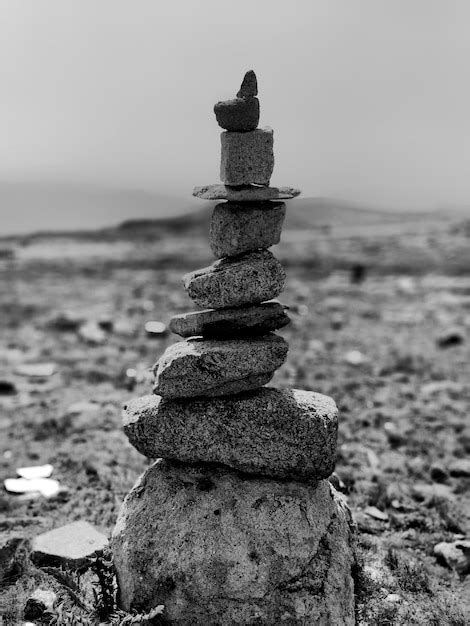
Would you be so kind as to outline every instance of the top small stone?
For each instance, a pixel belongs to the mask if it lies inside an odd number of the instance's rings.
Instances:
[[[254,71],[250,69],[245,75],[239,91],[238,90],[237,97],[240,98],[248,98],[252,97],[257,96],[258,92],[258,88],[256,75]]]

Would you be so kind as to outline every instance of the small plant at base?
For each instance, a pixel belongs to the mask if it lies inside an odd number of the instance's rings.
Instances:
[[[149,612],[145,614],[129,614],[122,611],[117,612],[111,616],[112,621],[110,623],[116,626],[127,626],[137,624],[144,624],[149,621],[157,619],[164,614],[164,605],[159,605]]]

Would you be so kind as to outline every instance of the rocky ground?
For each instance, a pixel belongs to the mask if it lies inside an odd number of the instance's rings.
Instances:
[[[370,232],[366,235],[317,232],[303,239],[288,231],[283,244],[273,251],[286,263],[288,278],[282,301],[290,305],[291,324],[280,332],[291,344],[286,364],[277,372],[272,384],[313,390],[333,396],[340,409],[339,453],[334,483],[346,496],[358,527],[358,565],[356,569],[357,621],[363,624],[465,624],[470,622],[470,418],[470,270],[468,224],[441,224],[430,232]],[[0,493],[0,610],[4,624],[22,624],[26,600],[39,588],[55,592],[55,608],[35,622],[62,624],[137,623],[138,617],[112,611],[112,573],[107,559],[95,560],[84,574],[30,563],[28,540],[41,532],[81,519],[110,534],[122,499],[150,461],[138,454],[121,431],[121,406],[130,398],[151,392],[150,368],[176,336],[145,332],[146,321],[169,322],[170,316],[193,308],[181,285],[181,274],[210,262],[206,236],[186,236],[145,228],[73,237],[41,237],[4,241],[0,248],[0,467],[2,480],[15,477],[17,467],[51,463],[62,490],[50,498]],[[25,375],[24,364],[53,363],[53,372],[41,377]]]

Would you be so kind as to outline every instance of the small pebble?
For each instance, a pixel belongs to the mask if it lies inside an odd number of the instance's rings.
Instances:
[[[383,522],[388,521],[389,517],[387,513],[380,510],[377,507],[373,506],[369,506],[365,508],[364,512],[371,517],[378,520]]]
[[[106,334],[96,321],[89,321],[84,324],[78,329],[78,336],[85,342],[91,345],[102,345],[106,340]]]
[[[146,334],[150,337],[156,338],[161,337],[167,334],[167,326],[163,322],[157,321],[148,321],[145,325]]]
[[[55,373],[56,369],[56,365],[53,363],[25,363],[17,365],[15,369],[15,373],[22,376],[33,378],[46,378],[51,376]]]
[[[15,385],[12,381],[6,380],[0,380],[0,396],[9,396],[14,395],[17,393],[17,389]]]
[[[53,466],[50,464],[46,464],[41,466],[34,466],[17,468],[17,474],[21,477],[28,480],[34,479],[49,478],[53,471]]]

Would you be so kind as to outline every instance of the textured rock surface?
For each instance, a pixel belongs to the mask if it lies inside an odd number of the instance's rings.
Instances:
[[[222,259],[205,268],[186,274],[183,278],[183,284],[188,294],[197,305],[206,308],[213,308],[234,307],[249,304],[256,304],[274,298],[281,293],[285,283],[286,276],[281,264],[269,251],[264,250],[245,254],[234,258]]]
[[[288,324],[290,320],[283,305],[277,302],[266,302],[258,305],[244,307],[220,309],[209,309],[177,315],[172,318],[169,325],[171,331],[183,337],[202,336],[213,339],[226,339],[254,335],[264,334],[282,327]]]
[[[268,185],[274,168],[273,137],[273,132],[271,128],[265,128],[246,132],[221,132],[221,155],[220,178],[224,184],[235,186],[253,184]]]
[[[288,349],[287,342],[281,337],[271,334],[247,340],[234,340],[222,341],[195,339],[179,342],[170,346],[164,353],[155,366],[154,370],[156,375],[154,393],[166,398],[186,398],[198,396],[229,394],[256,388],[268,382],[277,368],[281,366],[286,357]]]
[[[338,625],[354,625],[354,599],[351,572],[353,554],[349,512],[327,481],[321,481],[316,487],[305,483],[250,479],[216,468],[184,467],[160,460],[142,476],[124,502],[113,534],[112,545],[120,592],[120,604],[126,611],[132,607],[142,611],[163,604],[167,623],[217,625],[259,624]]]
[[[242,98],[246,98],[253,97],[258,95],[258,91],[257,78],[255,73],[253,70],[249,70],[245,75],[241,85],[240,89],[237,94],[237,97]]]
[[[255,130],[258,125],[260,113],[259,100],[253,97],[251,98],[237,98],[230,100],[218,102],[214,107],[214,111],[219,126],[229,131],[244,132]]]
[[[151,395],[131,401],[124,410],[124,430],[131,444],[146,457],[172,459],[189,463],[220,463],[238,471],[278,478],[312,481],[327,477],[333,472],[335,460],[337,427],[337,409],[333,399],[310,391],[263,388],[253,392],[217,398],[200,398],[193,400],[163,400],[159,396]]]
[[[216,205],[212,214],[210,230],[210,247],[216,258],[228,256],[233,256],[261,248],[268,248],[279,243],[286,210],[284,202],[239,203],[228,202]]]
[[[291,199],[297,197],[302,192],[298,189],[290,187],[273,187],[249,185],[237,187],[232,187],[221,184],[215,184],[211,185],[194,187],[193,196],[206,200],[222,200],[252,202],[271,200],[276,200]]]

